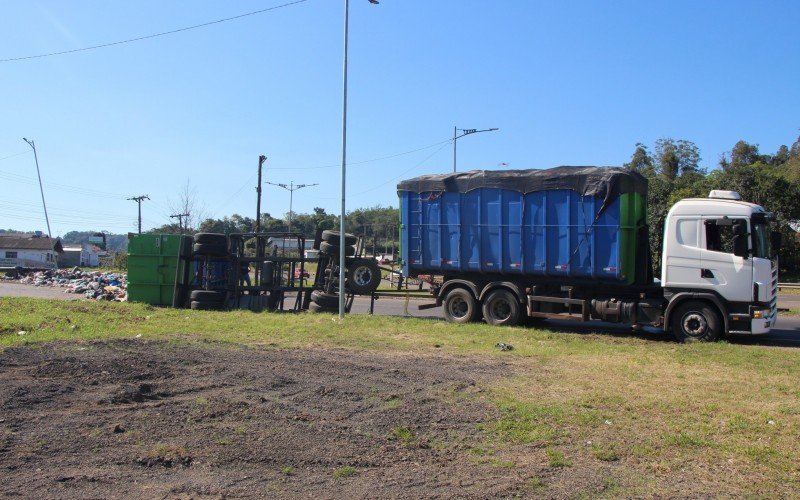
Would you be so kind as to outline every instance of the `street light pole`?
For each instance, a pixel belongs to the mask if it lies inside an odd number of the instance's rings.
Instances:
[[[268,181],[265,183],[272,185],[280,187],[285,189],[290,192],[290,202],[288,220],[288,231],[286,232],[291,232],[292,213],[293,199],[293,192],[297,190],[301,189],[305,187],[309,187],[318,185],[317,183],[311,184],[302,184],[295,186],[294,185],[292,180],[288,186],[282,183],[273,183]]]
[[[492,128],[480,130],[474,129],[459,129],[454,126],[453,149],[453,172],[455,173],[457,170],[456,157],[456,153],[457,139],[458,139],[467,135],[484,132],[487,132],[499,130],[498,128]],[[464,133],[460,135],[456,134],[459,130]]]
[[[342,124],[342,156],[341,179],[341,203],[340,230],[339,283],[339,318],[344,320],[345,308],[345,243],[346,183],[346,141],[347,119],[348,43],[349,17],[349,0],[344,0],[344,35],[343,58],[343,101]],[[372,4],[378,4],[379,0],[368,0]]]
[[[49,218],[47,213],[41,178],[39,166],[38,161],[38,157],[34,141],[23,138],[24,141],[29,144],[32,149],[34,153],[37,172],[42,200],[45,217],[48,231],[48,237],[52,238],[51,230],[50,229]]]

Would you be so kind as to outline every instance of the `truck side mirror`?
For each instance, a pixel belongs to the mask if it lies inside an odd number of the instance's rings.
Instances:
[[[771,243],[772,257],[777,256],[782,246],[782,233],[778,231],[772,231],[770,237],[771,235]]]

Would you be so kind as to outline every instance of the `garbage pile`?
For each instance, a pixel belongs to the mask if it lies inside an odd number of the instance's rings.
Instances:
[[[77,267],[70,269],[64,269],[29,272],[20,276],[17,281],[21,283],[44,287],[58,287],[65,288],[64,293],[83,294],[87,299],[117,301],[127,301],[127,278],[126,274],[95,271],[83,271]]]

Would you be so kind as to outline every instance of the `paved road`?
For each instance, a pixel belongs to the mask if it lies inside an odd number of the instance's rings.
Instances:
[[[800,347],[800,316],[779,316],[776,326],[766,336],[731,336],[728,340],[733,343],[793,347]],[[405,300],[396,298],[382,298],[376,301],[375,308],[376,314],[438,319],[443,320],[441,308],[418,310],[418,305],[430,303],[432,301],[414,300],[409,300],[407,306]],[[632,328],[611,323],[593,322],[588,324],[572,321],[566,321],[548,320],[543,323],[544,327],[557,331],[567,331],[581,333],[603,332],[611,334],[628,335],[633,335]],[[643,337],[669,340],[673,338],[656,329],[646,329],[634,335]],[[352,312],[358,314],[369,313],[369,299],[359,298],[354,303]],[[779,297],[779,307],[797,307],[783,304],[783,297]],[[799,296],[788,296],[793,299]]]
[[[776,326],[767,336],[744,337],[744,336],[728,339],[732,342],[745,344],[796,347],[800,347],[800,316],[780,316]],[[431,303],[430,300],[406,300],[399,298],[381,298],[375,301],[375,314],[427,318],[443,320],[441,308],[419,310],[418,305]],[[82,295],[68,294],[64,293],[62,288],[38,287],[10,282],[0,282],[0,297],[9,296],[22,296],[71,300],[81,299]],[[555,331],[568,331],[581,333],[600,332],[628,335],[632,335],[631,328],[609,323],[593,322],[588,325],[577,322],[557,321],[545,321],[544,326]],[[781,296],[779,298],[779,308],[800,308],[800,296],[795,295]],[[366,298],[356,298],[351,312],[355,314],[365,314],[369,312],[370,300]],[[655,330],[648,330],[635,334],[643,337],[668,339],[669,337]]]

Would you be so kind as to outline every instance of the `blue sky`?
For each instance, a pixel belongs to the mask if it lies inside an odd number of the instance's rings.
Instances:
[[[687,138],[701,147],[704,167],[714,168],[719,156],[741,138],[758,144],[768,154],[800,135],[800,37],[797,33],[800,1],[574,1],[382,0],[380,5],[351,0],[347,207],[396,206],[396,181],[418,175],[452,171],[452,129],[499,127],[500,131],[469,136],[458,141],[458,169],[543,168],[561,165],[619,165],[628,160],[637,141],[651,144],[660,137]],[[33,157],[22,136],[36,141],[54,237],[72,230],[135,231],[136,205],[126,197],[148,193],[143,209],[144,229],[169,222],[170,207],[189,178],[206,215],[216,217],[238,213],[254,217],[257,157],[267,155],[264,181],[320,184],[294,193],[295,212],[310,212],[315,205],[337,214],[340,209],[342,25],[342,0],[308,0],[303,3],[217,25],[138,42],[60,56],[0,63],[0,228],[45,229]],[[288,0],[191,1],[5,0],[0,25],[0,59],[73,49],[162,32],[279,5]],[[266,184],[261,210],[280,217],[288,210],[289,193]]]

